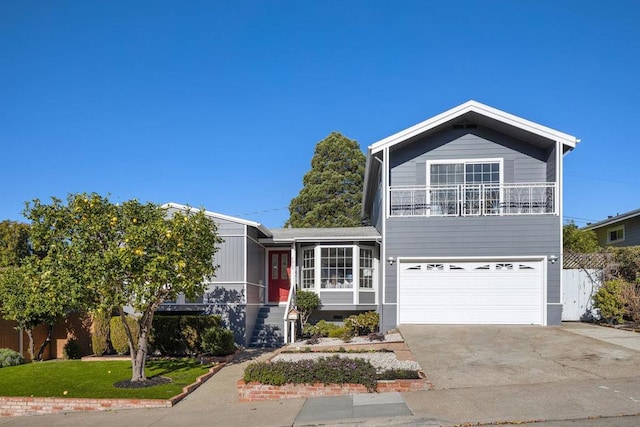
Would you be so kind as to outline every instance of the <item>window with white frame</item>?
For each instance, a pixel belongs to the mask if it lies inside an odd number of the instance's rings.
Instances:
[[[331,290],[342,291],[358,289],[364,291],[374,291],[376,284],[376,273],[377,263],[375,247],[357,244],[349,245],[325,245],[319,244],[312,247],[302,247],[300,253],[300,278],[299,282],[300,288],[304,290],[327,291]]]
[[[321,288],[326,289],[349,289],[353,288],[353,247],[320,247],[320,267],[321,265],[320,278]]]
[[[498,212],[500,204],[500,185],[502,181],[502,159],[478,159],[476,160],[439,160],[427,162],[427,183],[430,187],[427,196],[431,211],[431,215],[441,216],[494,214]]]
[[[315,286],[315,248],[307,248],[302,251],[301,288],[304,289],[313,289]]]
[[[624,225],[623,225],[616,227],[607,229],[607,242],[610,243],[614,243],[621,242],[625,240],[625,230]]]
[[[373,289],[373,284],[374,270],[373,263],[374,259],[373,254],[373,249],[361,247],[360,249],[359,266],[359,287],[362,289]]]

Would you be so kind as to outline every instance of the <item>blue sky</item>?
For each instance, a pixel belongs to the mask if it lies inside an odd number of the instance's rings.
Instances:
[[[0,146],[3,152],[0,173],[0,219],[20,220],[25,201],[77,192],[109,193],[115,202],[133,198],[160,203],[173,201],[258,221],[270,227],[280,227],[288,217],[288,203],[299,192],[316,143],[335,130],[359,142],[363,150],[375,141],[471,99],[579,137],[583,143],[565,157],[565,215],[580,224],[640,207],[638,166],[640,111],[640,2],[636,1],[348,1],[112,1],[108,2],[0,0]]]

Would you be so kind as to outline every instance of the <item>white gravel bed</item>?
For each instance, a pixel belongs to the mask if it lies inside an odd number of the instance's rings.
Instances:
[[[400,333],[392,333],[385,335],[385,341],[371,341],[365,336],[351,338],[353,339],[346,344],[341,338],[320,338],[318,344],[306,344],[306,339],[292,343],[287,346],[288,349],[301,349],[305,347],[336,346],[336,347],[343,346],[347,346],[365,344],[374,344],[400,342],[404,342],[404,341]]]
[[[361,358],[367,360],[376,368],[377,372],[382,372],[386,370],[395,369],[420,370],[420,366],[416,361],[402,360],[398,360],[393,352],[375,352],[353,353],[323,352],[306,352],[304,353],[280,353],[271,360],[274,361],[282,360],[289,361],[296,361],[312,359],[317,359],[321,357],[330,357],[336,355],[342,358]]]

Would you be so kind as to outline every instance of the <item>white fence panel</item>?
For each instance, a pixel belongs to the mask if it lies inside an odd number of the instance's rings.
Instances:
[[[593,296],[597,291],[601,285],[601,281],[602,271],[594,269],[566,269],[562,270],[563,278],[562,301],[563,305],[562,316],[562,321],[571,321],[590,320],[598,317],[593,308]]]

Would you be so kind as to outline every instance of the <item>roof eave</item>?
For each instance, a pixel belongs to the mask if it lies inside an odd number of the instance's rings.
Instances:
[[[267,237],[271,237],[272,235],[270,231],[260,223],[239,218],[214,212],[212,211],[204,210],[205,215],[211,217],[229,221],[253,227],[257,229]],[[161,205],[161,207],[166,208],[173,208],[185,211],[200,211],[201,209],[196,208],[172,202]]]
[[[384,149],[405,141],[453,120],[467,113],[472,112],[482,115],[551,140],[560,142],[564,145],[572,149],[581,141],[578,138],[505,112],[475,101],[471,100],[465,103],[444,112],[381,140],[368,147],[371,154],[374,154]]]

